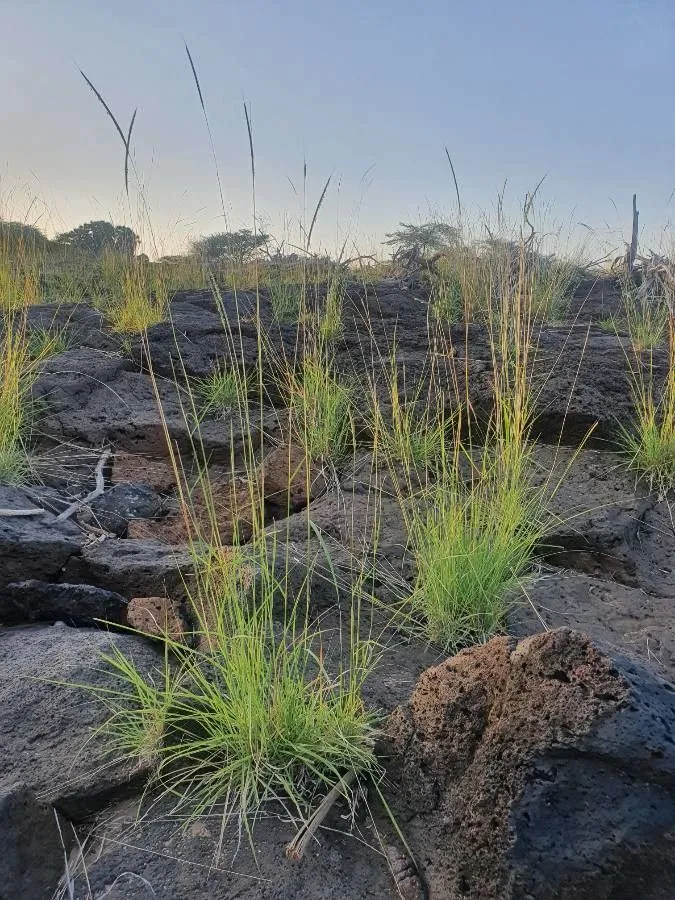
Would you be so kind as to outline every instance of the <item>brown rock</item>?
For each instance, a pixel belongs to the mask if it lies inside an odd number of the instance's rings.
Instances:
[[[395,755],[389,773],[397,788],[398,815],[411,819],[405,833],[425,870],[431,898],[472,898],[476,900],[502,900],[520,895],[512,894],[508,855],[513,839],[510,817],[512,806],[531,777],[533,759],[553,747],[573,747],[599,719],[620,707],[628,696],[628,684],[617,672],[611,660],[601,654],[584,635],[566,628],[526,638],[520,643],[503,636],[467,650],[422,674],[408,703],[394,711],[388,724]]]
[[[183,545],[194,539],[200,538],[214,545],[228,545],[248,541],[252,535],[253,521],[253,508],[248,484],[231,480],[222,481],[214,480],[207,488],[198,487],[194,492],[186,515],[179,513],[159,519],[136,519],[129,522],[128,537],[159,540],[171,546]],[[212,533],[217,528],[218,538]]]
[[[127,621],[130,626],[145,634],[168,637],[176,641],[184,641],[188,629],[178,601],[163,597],[138,597],[130,600],[127,607]]]
[[[163,494],[171,492],[176,486],[176,477],[172,466],[168,460],[152,458],[138,454],[117,451],[114,456],[111,477],[111,484],[149,484],[159,493]]]
[[[304,507],[325,488],[325,480],[319,467],[312,463],[308,469],[305,451],[296,444],[290,443],[275,448],[266,455],[260,467],[260,476],[264,486],[265,502],[281,515],[286,515]]]

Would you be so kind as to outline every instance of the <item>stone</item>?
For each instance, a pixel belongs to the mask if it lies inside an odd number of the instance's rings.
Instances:
[[[167,494],[176,487],[176,476],[173,468],[168,460],[160,458],[154,458],[139,454],[126,453],[122,451],[115,451],[113,459],[111,479],[112,484],[148,484],[159,494]]]
[[[267,453],[260,467],[260,479],[264,485],[265,503],[273,516],[282,518],[305,507],[313,499],[325,490],[326,482],[318,466],[310,463],[309,472],[305,451],[299,445],[291,443],[278,446]]]
[[[143,484],[120,484],[115,485],[96,498],[77,515],[79,521],[94,526],[121,537],[126,534],[130,520],[141,518],[157,518],[163,510],[163,500],[151,486]]]
[[[114,797],[139,787],[148,773],[148,765],[110,752],[110,742],[102,727],[111,713],[95,690],[124,690],[124,685],[102,658],[102,654],[118,651],[131,658],[142,673],[163,672],[163,658],[148,642],[132,635],[71,628],[59,623],[52,626],[7,629],[0,631],[0,659],[2,663],[0,682],[0,789],[6,789],[17,782],[24,783],[39,800],[53,804],[71,820],[80,821]]]
[[[24,784],[15,784],[0,790],[0,834],[2,838],[2,852],[0,856],[0,897],[9,899],[20,898],[24,900],[52,900],[59,878],[64,874],[66,854],[74,842],[74,835],[68,823],[64,821],[57,823],[57,812],[48,804],[40,803]]]
[[[155,596],[160,593],[170,596],[182,597],[185,592],[185,579],[193,569],[193,559],[187,550],[170,547],[155,540],[109,538],[84,545],[80,555],[71,558],[63,574],[63,579],[71,583],[87,583],[113,591],[128,599],[137,596]]]
[[[465,651],[422,674],[408,702],[391,714],[388,730],[391,736],[390,793],[395,815],[405,823],[404,833],[425,876],[431,900],[531,900],[641,897],[645,900],[665,900],[675,883],[675,859],[672,850],[675,833],[675,689],[639,665],[621,657],[609,658],[580,633],[563,628],[517,641],[503,636]]]
[[[124,623],[126,616],[126,601],[119,594],[86,584],[50,583],[32,579],[20,582],[13,582],[0,589],[0,624],[10,626],[61,621],[72,626],[96,627],[99,622]]]
[[[184,615],[178,602],[164,597],[137,597],[130,599],[127,610],[127,620],[129,626],[144,634],[161,638],[166,637],[178,642],[184,642],[188,628]]]
[[[71,520],[57,522],[55,514],[45,509],[41,514],[26,516],[14,516],[0,515],[0,586],[25,579],[56,580],[70,559],[80,553],[83,540],[81,529]],[[0,508],[9,511],[42,508],[37,506],[33,494],[18,488],[0,485]]]

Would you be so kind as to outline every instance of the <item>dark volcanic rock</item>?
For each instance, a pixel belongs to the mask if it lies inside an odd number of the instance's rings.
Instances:
[[[117,484],[92,501],[78,516],[79,521],[95,525],[120,537],[125,535],[130,520],[138,518],[155,518],[162,512],[163,500],[151,486],[142,484]]]
[[[510,613],[510,632],[519,637],[523,637],[541,628],[542,621],[550,628],[567,626],[584,632],[604,646],[610,646],[617,652],[631,655],[641,659],[663,677],[675,681],[675,591],[668,596],[652,596],[644,590],[619,584],[612,581],[575,572],[556,572],[545,574],[527,586],[527,601],[518,604]]]
[[[0,624],[8,626],[46,622],[52,623],[61,621],[69,625],[95,627],[98,621],[123,624],[125,620],[126,601],[119,594],[86,584],[56,584],[35,580],[10,583],[0,590]]]
[[[106,329],[103,314],[85,303],[36,304],[28,307],[26,315],[29,329],[42,329],[55,332],[63,331],[72,346],[87,347],[103,350],[118,350],[120,345],[120,337]]]
[[[395,812],[405,824],[405,834],[427,880],[431,900],[509,900],[576,900],[672,897],[675,875],[672,841],[675,836],[675,689],[626,659],[611,660],[593,647],[583,634],[564,629],[533,636],[519,643],[504,637],[464,652],[422,674],[410,699],[389,719],[394,757],[390,766]]]
[[[40,799],[52,803],[69,818],[76,820],[100,808],[112,796],[125,792],[144,775],[144,770],[132,761],[109,757],[109,742],[100,728],[109,716],[108,708],[87,688],[120,689],[123,685],[101,658],[101,654],[116,649],[131,657],[143,673],[162,668],[162,659],[148,643],[136,637],[83,629],[72,629],[62,623],[49,627],[19,628],[0,631],[0,657],[2,664],[0,683],[0,789],[5,789],[17,782],[25,783]]]
[[[76,900],[105,896],[106,900],[269,900],[399,900],[386,860],[372,848],[373,834],[369,829],[356,825],[354,836],[344,833],[349,827],[340,816],[340,806],[327,819],[330,829],[309,844],[305,858],[301,862],[289,861],[284,850],[295,830],[277,816],[259,816],[254,833],[256,859],[252,856],[247,839],[243,838],[235,821],[223,830],[219,813],[202,817],[182,829],[166,803],[152,806],[151,815],[142,815],[148,806],[129,801],[105,811],[94,819],[90,843],[93,851],[87,862],[87,883],[83,876],[76,880]],[[86,892],[89,883],[93,894]]]
[[[24,784],[18,784],[0,790],[0,834],[2,838],[2,852],[0,856],[0,899],[5,900],[51,900],[58,881],[64,871],[66,854],[73,843],[74,836],[68,824],[63,821],[60,831],[55,816],[55,811],[50,805],[38,802],[30,790]]]
[[[109,538],[103,541],[84,545],[81,556],[72,558],[64,573],[64,580],[73,583],[92,584],[120,594],[127,599],[139,596],[155,596],[159,594],[181,598],[185,593],[185,577],[193,568],[193,561],[189,551],[173,548],[155,540]]]
[[[57,522],[54,514],[46,510],[39,514],[27,516],[0,515],[0,586],[30,578],[45,580],[57,580],[68,560],[80,552],[83,537],[80,529],[71,521]],[[41,508],[36,505],[34,493],[16,488],[0,485],[0,509],[14,511]]]
[[[133,362],[120,356],[92,349],[83,348],[70,350],[48,359],[42,367],[40,375],[33,387],[33,397],[43,408],[40,423],[43,443],[70,441],[90,446],[112,444],[124,450],[159,456],[164,455],[166,444],[163,417],[170,435],[182,453],[190,457],[194,451],[195,427],[189,421],[189,402],[173,381],[159,379],[156,385],[163,412],[158,409],[157,397],[150,376],[136,370]],[[254,443],[259,437],[255,424],[242,422],[233,413],[230,421],[202,422],[199,436],[205,452],[212,462],[230,464],[232,446],[236,457],[243,444],[245,436],[252,430]]]

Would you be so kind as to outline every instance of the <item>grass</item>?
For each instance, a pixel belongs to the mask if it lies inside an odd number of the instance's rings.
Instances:
[[[290,280],[286,277],[271,277],[268,283],[268,290],[273,322],[280,324],[292,324],[298,322],[302,312],[304,297],[304,290],[303,285]]]
[[[329,359],[320,353],[305,358],[299,373],[292,371],[287,374],[287,382],[289,397],[289,413],[291,433],[305,451],[307,458],[311,460],[342,460],[354,446],[354,392],[352,387],[334,375]]]
[[[30,386],[34,371],[31,365],[31,354],[26,332],[25,316],[14,314],[6,317],[3,331],[0,337],[0,483],[21,484],[27,480],[30,470],[25,442],[30,419],[29,412]]]
[[[668,324],[669,334],[666,363],[667,369],[662,389],[658,392],[656,382],[656,365],[652,350],[640,352],[632,340],[633,356],[627,354],[635,417],[631,428],[622,428],[620,435],[621,444],[630,466],[648,481],[651,490],[655,490],[662,499],[675,488],[675,315],[671,313]]]
[[[265,567],[255,581],[250,604],[243,606],[237,574],[242,560],[232,560],[229,575],[220,572],[217,614],[201,624],[208,635],[208,650],[192,649],[166,640],[174,662],[156,683],[146,678],[121,653],[108,658],[123,683],[120,699],[131,702],[116,710],[108,723],[117,751],[143,757],[155,762],[157,783],[194,817],[222,806],[226,820],[236,815],[250,834],[259,810],[270,801],[278,801],[296,824],[301,825],[331,789],[344,785],[343,793],[348,795],[346,775],[373,775],[379,770],[373,750],[379,722],[364,706],[361,696],[363,679],[372,671],[374,647],[360,643],[349,660],[331,673],[321,657],[322,633],[310,629],[298,603],[283,592],[266,552],[256,557]],[[272,620],[273,600],[280,592],[290,611],[285,624]]]
[[[168,310],[168,290],[160,275],[152,268],[144,264],[137,264],[132,261],[124,265],[121,273],[120,296],[111,303],[107,313],[113,330],[123,333],[139,333],[164,320]]]
[[[236,360],[238,328],[221,312],[232,361],[202,381],[186,379],[185,420],[199,422],[206,409],[236,407],[244,418],[242,462],[231,461],[231,476],[245,480],[250,494],[252,537],[246,547],[224,546],[209,471],[200,445],[199,426],[194,432],[193,459],[179,459],[160,405],[169,454],[176,474],[181,511],[192,539],[195,576],[185,583],[196,628],[185,644],[164,635],[165,667],[148,678],[126,656],[114,652],[107,661],[118,677],[119,690],[102,696],[111,713],[107,726],[112,754],[146,760],[154,767],[154,785],[190,817],[220,809],[226,824],[235,819],[253,842],[253,828],[262,807],[275,801],[304,834],[337,794],[353,808],[358,792],[349,785],[367,778],[379,780],[382,772],[374,750],[381,720],[363,701],[363,684],[378,662],[378,646],[362,634],[358,601],[349,605],[347,634],[329,634],[310,616],[311,554],[307,556],[301,585],[290,575],[294,564],[286,545],[265,534],[265,506],[249,397],[252,386],[244,376],[244,353]],[[289,422],[308,459],[340,457],[352,443],[352,390],[337,379],[325,355],[307,359],[298,372],[288,368]],[[258,373],[268,349],[258,311]],[[198,467],[197,489],[188,489],[184,472]],[[342,652],[338,658],[328,650],[337,642]],[[198,509],[194,502],[199,493],[205,500]]]
[[[435,317],[445,322],[474,321],[486,321],[490,315],[499,318],[499,306],[502,300],[507,302],[521,278],[521,261],[522,245],[518,240],[489,238],[456,245],[437,261],[431,281],[431,304]],[[538,320],[556,323],[563,319],[569,306],[569,300],[583,273],[583,267],[576,258],[567,259],[544,256],[532,242],[527,248],[523,275],[528,283],[529,301],[533,317]]]
[[[622,299],[623,315],[611,315],[597,322],[598,327],[606,331],[617,334],[627,333],[634,352],[639,353],[650,350],[665,343],[668,334],[669,320],[669,311],[667,303],[661,297],[646,298],[640,297],[635,286],[624,283],[622,287]]]
[[[252,465],[255,454],[251,447],[247,471],[254,508],[253,540],[245,549],[222,546],[215,507],[207,504],[212,520],[210,529],[198,521],[189,491],[181,491],[181,507],[194,538],[195,578],[190,580],[190,605],[197,623],[192,641],[185,644],[164,636],[166,667],[151,678],[138,671],[131,659],[118,652],[106,658],[119,680],[119,691],[100,696],[112,710],[107,725],[112,753],[152,762],[156,787],[191,818],[219,809],[226,824],[235,819],[248,835],[254,852],[253,831],[260,810],[274,801],[303,833],[335,796],[342,796],[351,808],[357,800],[351,782],[382,777],[374,746],[380,731],[380,717],[363,702],[363,685],[377,663],[379,651],[374,641],[360,637],[359,607],[351,605],[348,635],[337,638],[344,655],[330,661],[327,650],[336,640],[310,618],[311,559],[301,585],[288,576],[291,562],[284,547],[263,533],[264,501]],[[306,365],[297,383],[299,408],[312,420],[312,434],[321,433],[323,441],[342,440],[347,394],[323,366]],[[243,380],[237,373],[226,381],[230,397],[249,415]],[[210,486],[208,471],[202,468],[203,490],[208,493]],[[183,468],[169,445],[177,474]]]
[[[625,326],[630,336],[631,342],[636,352],[640,352],[651,349],[664,343],[668,332],[668,308],[665,303],[656,301],[642,301],[629,292],[624,292]]]
[[[30,329],[27,336],[29,357],[35,361],[39,361],[66,351],[72,346],[72,340],[66,326],[50,327],[34,327]]]
[[[224,368],[215,370],[209,375],[201,379],[196,380],[194,387],[195,394],[199,401],[202,415],[210,415],[221,416],[238,407],[241,401],[246,399],[251,388],[251,380],[235,369]]]
[[[458,411],[453,421],[446,424],[443,448],[437,451],[441,464],[436,482],[426,483],[412,505],[405,509],[410,548],[417,570],[410,602],[412,617],[424,623],[427,638],[450,652],[487,639],[504,628],[516,590],[526,576],[548,527],[546,507],[557,486],[534,487],[531,477],[532,453],[530,438],[533,416],[532,366],[536,349],[536,325],[541,315],[541,298],[529,260],[528,243],[521,241],[519,264],[496,265],[484,310],[492,362],[493,408],[487,427],[480,428],[461,393],[455,399]],[[415,457],[406,417],[398,428],[404,457]]]
[[[412,517],[411,540],[418,573],[412,597],[413,611],[423,616],[428,637],[451,653],[471,644],[484,642],[505,627],[509,594],[521,581],[531,564],[532,556],[542,533],[535,514],[541,512],[527,496],[523,485],[504,485],[495,474],[484,473],[478,481],[467,487],[453,479],[441,481],[427,494],[427,511],[417,510]]]
[[[41,299],[41,291],[40,276],[35,261],[21,256],[17,258],[11,258],[4,254],[0,253],[0,311],[7,313],[17,312],[26,306],[39,303]]]
[[[343,328],[342,317],[343,298],[345,289],[343,279],[340,275],[333,275],[328,283],[325,303],[321,312],[319,322],[319,338],[324,344],[330,343],[340,336]]]
[[[371,386],[371,408],[370,413],[376,453],[382,456],[389,469],[395,471],[397,466],[401,466],[407,486],[411,487],[413,481],[444,470],[445,464],[447,424],[440,399],[435,401],[427,396],[423,397],[424,385],[421,381],[408,398],[399,386],[399,379],[405,383],[405,371],[399,372],[394,348],[390,358],[385,384],[389,410],[384,413],[375,382]]]

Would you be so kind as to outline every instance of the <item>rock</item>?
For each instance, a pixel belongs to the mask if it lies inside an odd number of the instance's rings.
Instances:
[[[167,494],[176,487],[176,477],[173,467],[167,459],[159,458],[153,458],[138,454],[132,454],[121,451],[115,451],[113,459],[111,478],[112,484],[148,484],[159,494]]]
[[[534,483],[542,486],[547,494],[555,491],[548,504],[548,512],[554,521],[544,541],[548,549],[546,560],[554,565],[609,577],[625,584],[636,586],[636,556],[641,553],[640,539],[644,518],[655,502],[636,486],[634,474],[627,470],[626,461],[617,454],[588,449],[576,450],[567,448],[539,446],[534,453],[535,470]]]
[[[355,825],[355,837],[345,833],[350,828],[338,814],[344,810],[340,805],[327,819],[328,829],[320,835],[320,841],[310,843],[304,860],[300,863],[287,860],[284,847],[294,835],[294,829],[277,816],[259,815],[254,831],[255,859],[246,838],[241,835],[236,822],[223,829],[220,814],[206,815],[181,828],[168,804],[153,803],[151,813],[146,815],[151,800],[144,804],[128,801],[119,803],[97,816],[93,823],[92,852],[87,861],[87,883],[82,875],[76,879],[76,899],[81,900],[89,896],[109,900],[265,900],[398,900],[387,861],[372,849],[372,834],[369,829]]]
[[[46,407],[40,421],[42,442],[48,444],[66,441],[97,447],[112,444],[125,451],[159,457],[166,453],[166,428],[181,454],[191,461],[196,443],[194,423],[189,421],[189,401],[174,381],[158,378],[156,394],[151,377],[142,372],[134,371],[132,361],[94,349],[79,348],[66,351],[45,361],[33,388],[33,399]],[[235,412],[224,422],[203,422],[199,428],[200,452],[213,461],[229,465],[233,455],[239,460],[245,441],[253,440],[254,445],[262,439],[257,422],[246,422]],[[160,415],[157,394],[163,408]],[[277,420],[272,415],[269,427]]]
[[[264,486],[265,502],[273,517],[282,518],[304,507],[326,488],[326,481],[319,467],[311,464],[308,471],[307,461],[305,451],[297,445],[292,443],[282,445],[273,449],[267,453],[261,465],[259,475]]]
[[[12,582],[28,579],[53,580],[58,578],[69,560],[80,553],[83,537],[81,530],[70,520],[58,523],[54,514],[45,510],[42,514],[27,516],[14,516],[0,515],[0,587]],[[18,488],[0,485],[0,509],[15,510],[38,509],[33,494]]]
[[[546,573],[527,585],[527,599],[517,604],[510,612],[510,632],[522,638],[541,627],[542,620],[549,629],[564,626],[582,631],[604,646],[609,646],[616,652],[637,657],[663,678],[675,681],[675,624],[672,619],[675,606],[675,592],[669,596],[653,596],[642,590],[600,578],[574,572],[564,573],[555,571]]]
[[[51,900],[59,879],[63,875],[67,853],[74,841],[74,835],[69,825],[64,821],[57,824],[55,811],[50,805],[38,802],[30,790],[24,784],[16,784],[0,790],[0,833],[2,837],[2,852],[0,856],[0,898],[11,900]]]
[[[128,599],[137,596],[156,596],[160,594],[181,598],[185,593],[185,579],[193,569],[193,561],[189,551],[172,548],[160,542],[151,540],[107,538],[107,539],[84,545],[81,555],[71,558],[63,574],[64,581],[91,584],[117,593]]]
[[[128,537],[151,539],[173,546],[184,545],[199,538],[211,542],[214,526],[217,530],[219,543],[227,545],[248,541],[252,535],[253,513],[251,489],[244,479],[233,479],[228,476],[223,477],[212,472],[205,490],[201,482],[193,491],[189,503],[189,524],[182,511],[161,519],[138,519],[130,523]]]
[[[427,881],[430,900],[549,900],[581,900],[640,897],[649,900],[671,897],[675,876],[672,842],[675,831],[675,689],[642,667],[623,658],[610,659],[593,646],[585,635],[564,628],[516,641],[504,636],[465,651],[422,674],[409,701],[390,716],[392,805]]]
[[[79,521],[90,524],[121,537],[126,534],[129,521],[138,518],[155,518],[161,514],[163,507],[163,500],[150,485],[138,484],[116,484],[95,499],[77,515]]]
[[[42,801],[52,803],[70,819],[77,821],[104,805],[110,798],[139,786],[149,770],[138,762],[110,755],[109,739],[100,729],[110,715],[108,708],[89,688],[116,690],[125,687],[101,658],[101,654],[116,650],[132,658],[142,672],[162,671],[163,659],[150,644],[136,637],[86,629],[72,629],[62,623],[49,627],[19,628],[0,631],[0,653],[3,669],[0,685],[0,757],[3,762],[0,778],[0,790],[22,781]]]
[[[29,329],[45,329],[54,333],[65,332],[68,343],[73,346],[80,346],[109,351],[118,351],[120,347],[120,336],[106,329],[103,315],[85,302],[67,303],[58,302],[32,305],[27,308],[26,316]]]
[[[0,624],[8,626],[46,622],[52,623],[62,621],[71,626],[95,627],[99,621],[124,624],[126,615],[126,601],[119,594],[86,584],[48,583],[32,579],[20,582],[11,583],[0,589]]]
[[[175,641],[183,642],[189,629],[179,603],[168,598],[158,597],[136,597],[129,601],[127,612],[127,619],[129,626],[144,634],[160,637],[168,637]]]

